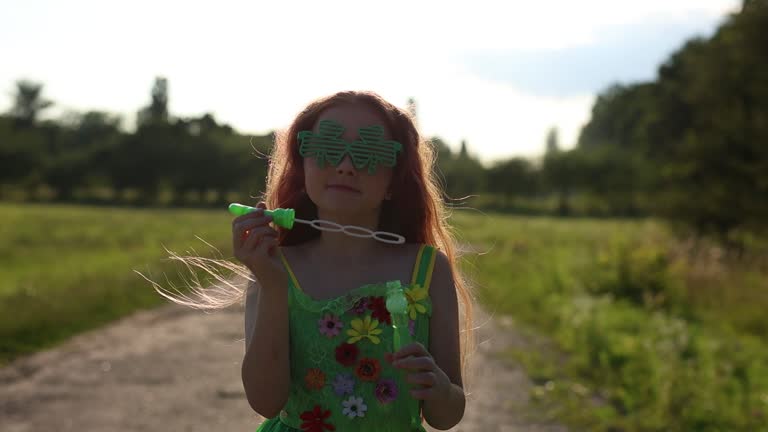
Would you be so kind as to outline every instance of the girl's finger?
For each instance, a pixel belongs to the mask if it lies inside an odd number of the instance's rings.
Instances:
[[[255,216],[248,218],[243,219],[233,225],[233,230],[237,230],[241,231],[247,229],[257,226],[268,225],[273,219],[271,215],[262,215],[260,216]],[[245,217],[244,215],[240,217]]]
[[[264,236],[277,236],[277,233],[271,228],[267,226],[261,227],[253,228],[250,232],[247,238],[243,244],[241,248],[248,250],[252,250],[256,248],[261,241]]]
[[[263,209],[260,208],[256,210],[245,214],[240,216],[235,217],[232,221],[233,227],[237,224],[241,223],[248,220],[259,217],[264,216]]]
[[[432,358],[424,356],[422,357],[410,357],[394,361],[392,366],[403,369],[426,371],[431,371],[435,369],[435,364]]]
[[[263,202],[259,202],[256,207],[258,209],[243,215],[239,216],[233,219],[232,223],[233,237],[233,244],[236,247],[240,247],[244,243],[248,236],[252,226],[266,225],[269,224],[272,220],[271,216],[265,216],[264,211],[267,205]]]
[[[255,247],[261,252],[265,254],[269,254],[269,249],[274,245],[276,245],[278,234],[275,230],[271,230],[271,232],[266,233],[260,240],[258,244]]]
[[[241,237],[245,231],[250,231],[255,228],[264,226],[268,226],[272,220],[272,216],[261,216],[261,217],[249,219],[244,220],[233,226],[233,233],[238,233]]]
[[[270,238],[266,240],[269,242],[269,243],[267,247],[267,253],[272,257],[276,255],[277,253],[277,248],[278,246],[277,241],[277,237],[274,238]]]
[[[256,227],[265,226],[272,220],[272,216],[259,216],[261,217],[242,220],[236,224],[233,224],[233,244],[235,248],[242,247],[248,237],[250,232]]]
[[[422,344],[417,342],[414,342],[402,347],[399,351],[394,354],[393,359],[396,360],[410,356],[428,356],[429,354]]]
[[[411,373],[407,375],[406,380],[408,383],[420,385],[430,387],[434,386],[436,382],[436,376],[434,372],[428,371],[429,372]]]
[[[277,251],[278,244],[278,240],[277,236],[272,236],[266,237],[263,241],[263,246],[266,250],[269,257],[274,257]]]

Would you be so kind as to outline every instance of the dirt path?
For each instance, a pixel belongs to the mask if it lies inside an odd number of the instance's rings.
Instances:
[[[165,431],[254,431],[261,420],[247,405],[240,380],[240,365],[244,347],[242,339],[242,310],[236,309],[207,314],[172,305],[136,314],[100,330],[78,336],[59,348],[24,358],[0,370],[0,432],[55,431],[102,432]],[[565,432],[562,426],[532,423],[527,405],[530,382],[520,369],[506,366],[495,357],[499,349],[524,343],[513,328],[483,315],[478,320],[478,348],[475,358],[476,376],[464,419],[453,431],[548,432]]]

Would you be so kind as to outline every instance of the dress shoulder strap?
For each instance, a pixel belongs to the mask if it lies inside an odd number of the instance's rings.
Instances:
[[[437,250],[435,247],[426,244],[422,244],[420,248],[415,262],[411,281],[411,285],[419,285],[423,287],[428,291],[432,276]]]
[[[291,267],[282,251],[278,247],[279,256],[284,267],[288,275],[288,286],[287,288],[289,292],[288,294],[289,308],[293,302],[292,298],[295,290],[300,290],[302,289],[297,280],[293,272]]]

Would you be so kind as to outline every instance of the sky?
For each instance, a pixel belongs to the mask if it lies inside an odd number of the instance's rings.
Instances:
[[[10,109],[15,81],[26,78],[44,84],[44,95],[56,104],[47,115],[55,117],[71,111],[102,110],[122,115],[127,128],[133,125],[136,111],[147,104],[155,76],[169,79],[169,110],[175,116],[198,116],[207,112],[245,134],[263,134],[286,126],[310,100],[344,89],[374,90],[394,104],[404,108],[409,97],[416,100],[419,128],[426,136],[439,136],[456,150],[464,139],[469,150],[487,164],[510,157],[536,157],[543,153],[547,130],[556,126],[562,149],[574,147],[581,127],[587,122],[596,95],[611,84],[654,80],[658,66],[687,40],[696,36],[710,36],[723,19],[740,8],[741,0],[597,0],[532,2],[528,1],[436,1],[390,0],[386,2],[340,1],[146,1],[118,2],[88,1],[0,0],[0,112]]]

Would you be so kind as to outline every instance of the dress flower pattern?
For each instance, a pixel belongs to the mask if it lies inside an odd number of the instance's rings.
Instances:
[[[355,372],[357,377],[362,381],[368,381],[375,382],[378,378],[380,374],[382,369],[380,363],[377,359],[369,358],[363,358],[358,365]]]
[[[388,378],[384,378],[378,382],[376,386],[375,393],[377,399],[380,403],[385,404],[389,403],[393,401],[397,398],[398,392],[397,386],[396,382],[392,379]]]
[[[379,296],[370,298],[368,305],[368,309],[372,310],[372,317],[377,319],[380,323],[384,323],[388,325],[392,324],[390,311],[386,307],[385,297]]]
[[[299,429],[304,432],[341,432],[347,429],[373,431],[381,429],[422,431],[417,402],[409,395],[405,372],[393,367],[394,343],[393,317],[386,307],[386,292],[391,288],[385,283],[369,284],[329,300],[315,300],[303,292],[291,274],[289,297],[291,333],[291,353],[298,352],[300,356],[292,358],[292,384],[290,397],[278,417],[270,420],[284,423],[274,432]],[[427,330],[432,307],[428,292],[428,258],[420,258],[411,283],[403,286],[407,302],[408,330],[413,340],[426,344],[429,340]]]
[[[300,415],[300,419],[304,421],[300,426],[303,431],[312,432],[335,431],[335,427],[331,424],[325,423],[325,421],[331,414],[331,410],[323,410],[320,405],[315,405],[312,411],[306,411]]]
[[[366,297],[359,299],[350,310],[350,312],[356,315],[361,315],[365,313],[368,309],[368,305],[369,299]]]
[[[379,344],[381,340],[379,336],[384,331],[378,327],[379,321],[371,318],[371,315],[367,315],[363,320],[356,318],[351,321],[351,325],[352,329],[347,330],[347,335],[350,336],[348,343],[353,344],[365,338],[366,338],[375,344]]]
[[[335,431],[337,426],[329,420],[333,411],[324,409],[321,401],[327,399],[323,390],[325,386],[336,399],[338,414],[352,420],[365,418],[371,408],[366,400],[380,406],[394,403],[402,393],[398,387],[398,382],[392,374],[395,370],[392,365],[393,357],[391,333],[387,330],[392,324],[391,314],[386,308],[385,296],[365,296],[354,302],[354,305],[337,314],[327,308],[315,316],[318,334],[309,340],[309,350],[313,356],[324,359],[331,353],[335,354],[335,364],[313,362],[318,366],[307,369],[304,378],[305,389],[323,399],[313,399],[320,403],[301,414],[301,430],[309,432],[322,432]],[[408,301],[409,333],[415,337],[418,315],[427,314],[428,291],[417,284],[404,290]],[[317,351],[324,351],[321,356]],[[337,337],[336,342],[330,342]],[[333,348],[328,347],[329,342]]]
[[[315,368],[310,368],[305,376],[305,381],[307,388],[313,390],[317,390],[321,389],[325,384],[326,377],[324,373],[321,369]]]
[[[359,353],[359,349],[356,345],[349,343],[342,343],[336,348],[335,353],[336,358],[337,362],[345,366],[352,366],[356,363]]]
[[[361,397],[355,396],[350,396],[348,399],[342,402],[343,408],[342,413],[350,418],[360,417],[364,417],[366,412],[368,408]]]
[[[351,395],[354,391],[355,380],[351,373],[339,373],[332,384],[335,394],[339,396]]]
[[[340,319],[336,315],[326,313],[322,318],[318,320],[318,326],[320,333],[329,338],[332,338],[340,334],[343,324]]]
[[[408,303],[408,309],[410,320],[416,320],[418,314],[426,314],[426,308],[424,304],[428,296],[427,288],[417,285],[413,287],[404,289]]]

